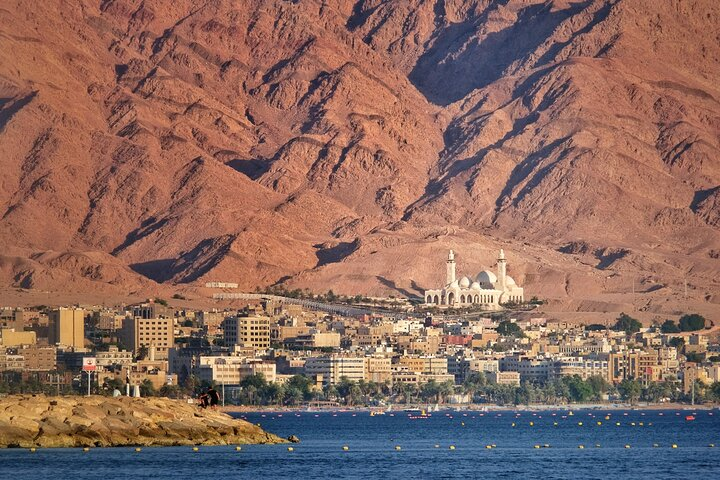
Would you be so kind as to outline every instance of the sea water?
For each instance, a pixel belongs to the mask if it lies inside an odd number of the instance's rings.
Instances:
[[[414,412],[397,411],[372,416],[367,412],[272,412],[245,414],[243,418],[281,436],[298,435],[302,443],[290,445],[247,445],[237,452],[234,446],[202,447],[196,452],[190,447],[144,448],[139,453],[130,448],[56,449],[39,449],[34,453],[24,449],[0,450],[0,479],[60,479],[64,480],[109,479],[209,478],[214,479],[298,479],[497,478],[520,479],[645,479],[720,478],[720,410],[676,411],[588,410],[531,412],[523,411],[484,412],[438,411],[425,418]]]

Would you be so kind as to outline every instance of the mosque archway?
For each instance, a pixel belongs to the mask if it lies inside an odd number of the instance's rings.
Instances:
[[[434,303],[439,305],[440,303],[440,299],[438,295],[435,295],[434,299]]]
[[[448,293],[447,300],[448,305],[450,305],[454,304],[455,298],[455,296],[453,292],[449,292],[451,293]]]

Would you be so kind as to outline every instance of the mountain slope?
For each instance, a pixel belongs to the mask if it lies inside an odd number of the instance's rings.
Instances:
[[[696,302],[716,302],[719,289],[720,93],[715,81],[720,75],[719,6],[711,0],[661,2],[657,5],[639,0],[572,1],[300,1],[194,2],[190,1],[88,0],[30,6],[14,1],[0,9],[0,155],[5,174],[0,181],[0,243],[30,259],[45,252],[86,252],[100,264],[119,262],[135,270],[133,282],[187,283],[213,279],[239,282],[244,289],[277,283],[352,293],[413,294],[441,282],[443,251],[454,246],[473,269],[493,265],[494,250],[502,246],[513,252],[513,275],[531,291],[562,300],[626,292],[629,278],[671,289],[649,299],[674,298],[687,277]],[[17,271],[2,276],[5,283],[18,286]]]

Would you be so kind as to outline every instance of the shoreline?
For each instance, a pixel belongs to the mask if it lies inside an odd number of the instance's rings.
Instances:
[[[239,406],[231,405],[219,408],[218,411],[225,413],[265,413],[306,412],[311,413],[334,412],[403,412],[411,410],[425,410],[429,413],[440,411],[496,412],[519,411],[568,411],[591,410],[625,410],[648,411],[671,410],[691,411],[720,409],[720,404],[711,404],[693,405],[677,403],[647,404],[599,403],[597,404],[560,404],[550,405],[546,404],[528,405],[465,404],[440,404],[437,411],[434,404],[411,404],[393,405],[391,409],[387,407],[353,406],[311,407],[305,406],[293,407],[272,405],[262,406]]]

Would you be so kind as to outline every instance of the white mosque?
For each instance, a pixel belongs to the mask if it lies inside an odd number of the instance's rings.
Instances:
[[[516,302],[522,302],[524,298],[524,289],[518,286],[512,278],[506,273],[507,261],[503,250],[501,248],[497,262],[497,275],[489,270],[481,271],[474,280],[466,276],[457,281],[456,276],[456,265],[453,251],[451,249],[448,255],[446,285],[443,289],[425,291],[425,305],[452,306],[460,307],[475,305],[491,310],[499,309],[501,303]]]

